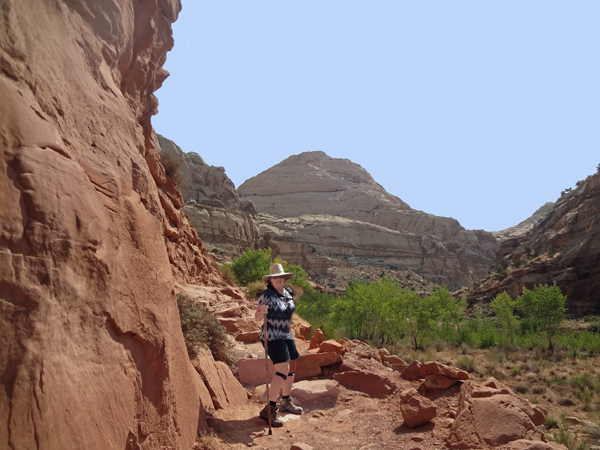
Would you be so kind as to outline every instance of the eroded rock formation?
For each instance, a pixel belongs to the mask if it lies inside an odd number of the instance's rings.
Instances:
[[[541,222],[551,213],[554,206],[554,202],[548,202],[535,211],[533,215],[516,225],[503,230],[492,233],[499,242],[503,241],[507,239],[519,237],[524,235],[532,229],[539,223]]]
[[[260,233],[256,211],[254,204],[250,201],[240,199],[233,183],[227,176],[223,167],[210,166],[205,163],[201,156],[194,152],[185,153],[173,142],[158,134],[157,140],[160,150],[170,153],[181,161],[181,180],[178,185],[182,193],[185,204],[183,208],[190,218],[191,222],[205,245],[212,250],[214,255],[218,259],[221,253],[230,258],[237,256],[247,248],[255,249],[260,239]]]
[[[242,184],[238,189],[241,199],[253,201],[258,212],[262,231],[267,242],[281,258],[289,262],[302,265],[318,282],[333,278],[333,268],[352,267],[361,264],[373,266],[380,269],[409,270],[432,282],[445,283],[453,290],[487,274],[497,248],[496,239],[488,232],[477,230],[466,230],[454,219],[435,216],[411,209],[405,202],[387,192],[361,167],[348,160],[332,158],[321,152],[306,152],[289,158]]]
[[[494,273],[475,290],[466,294],[489,298],[493,298],[499,292],[506,291],[514,298],[521,294],[524,288],[531,289],[536,285],[552,284],[556,283],[567,297],[567,305],[572,313],[581,314],[588,312],[597,312],[600,307],[598,300],[600,293],[600,173],[588,177],[574,190],[559,198],[549,214],[528,233],[519,237],[508,239],[502,243],[496,257],[496,266],[506,267],[505,272]]]
[[[183,197],[167,177],[153,148],[151,120],[158,102],[152,94],[169,74],[161,67],[173,43],[171,27],[181,8],[180,0],[56,0],[5,0],[0,3],[0,343],[0,371],[4,388],[0,390],[0,447],[15,449],[54,448],[123,449],[188,448],[205,422],[197,384],[201,380],[190,364],[183,341],[173,289],[175,281],[209,284],[219,276],[209,263],[206,252],[183,210]]]

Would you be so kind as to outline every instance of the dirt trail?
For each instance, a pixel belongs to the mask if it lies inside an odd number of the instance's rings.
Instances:
[[[316,449],[339,450],[392,449],[408,449],[419,448],[423,450],[446,448],[445,442],[451,421],[448,417],[456,410],[459,390],[457,386],[434,395],[428,395],[437,405],[438,415],[432,422],[413,429],[409,428],[405,425],[399,409],[400,401],[399,392],[410,387],[417,387],[419,383],[406,382],[406,386],[400,388],[390,396],[383,400],[372,398],[365,394],[341,387],[341,393],[334,408],[323,410],[305,411],[300,417],[289,414],[283,416],[284,426],[280,428],[273,428],[273,435],[269,437],[266,422],[259,418],[258,414],[263,405],[258,398],[252,397],[244,407],[217,411],[214,419],[209,419],[209,423],[228,448],[239,449],[250,447],[260,449],[289,450],[293,443],[306,443]]]

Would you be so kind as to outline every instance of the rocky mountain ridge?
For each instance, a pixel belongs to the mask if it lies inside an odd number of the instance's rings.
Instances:
[[[520,295],[524,289],[530,289],[537,285],[551,284],[556,283],[567,297],[567,304],[571,313],[580,314],[600,312],[600,305],[598,301],[600,294],[600,172],[589,176],[572,191],[564,193],[556,202],[549,213],[526,234],[504,240],[501,244],[497,254],[494,267],[499,268],[474,289],[464,294],[490,299],[498,293],[506,291],[513,297]]]
[[[551,212],[555,204],[554,202],[547,202],[537,210],[528,218],[516,225],[503,230],[492,233],[500,242],[511,238],[515,238],[524,235],[539,223],[543,221]]]
[[[223,261],[239,255],[247,248],[255,249],[263,242],[259,228],[257,214],[254,204],[250,201],[241,200],[232,181],[228,178],[223,167],[210,166],[205,163],[201,156],[194,152],[185,153],[172,141],[158,134],[156,135],[157,151],[166,152],[175,157],[182,163],[179,169],[181,176],[178,186],[182,193],[184,204],[183,211],[188,215],[193,226],[196,230],[204,244],[212,250],[212,254],[215,259]]]
[[[439,217],[412,209],[400,199],[388,193],[360,166],[348,160],[332,158],[322,152],[306,152],[291,157],[243,183],[238,189],[240,198],[254,203],[259,214],[260,228],[267,242],[281,258],[304,267],[317,280],[338,285],[329,272],[333,267],[352,267],[357,261],[383,269],[409,270],[431,282],[445,284],[454,290],[486,275],[496,252],[496,240],[491,234],[481,230],[465,230],[455,219]]]

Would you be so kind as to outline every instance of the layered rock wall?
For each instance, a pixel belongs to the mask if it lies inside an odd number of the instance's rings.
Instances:
[[[153,148],[150,118],[156,111],[157,101],[152,94],[169,74],[161,67],[173,43],[171,27],[181,8],[179,0],[5,0],[0,3],[0,337],[0,370],[3,388],[0,392],[0,447],[10,449],[98,449],[115,448],[134,449],[189,448],[205,422],[197,387],[201,381],[189,362],[181,332],[173,288],[175,282],[210,283],[219,276],[209,264],[204,247],[183,211],[181,194],[166,176]]]
[[[227,176],[223,167],[208,166],[200,155],[194,152],[185,153],[172,141],[160,135],[157,135],[158,150],[170,153],[182,162],[180,169],[181,179],[178,184],[185,202],[183,209],[190,219],[193,226],[206,246],[220,252],[215,257],[223,254],[230,258],[240,255],[246,248],[256,248],[261,239],[256,210],[254,204],[250,201],[240,199],[233,183]]]
[[[504,277],[496,276],[491,278],[470,294],[490,298],[503,291],[507,291],[514,298],[522,293],[524,289],[530,289],[537,285],[551,284],[556,283],[567,297],[567,304],[571,313],[580,314],[600,311],[600,172],[590,176],[575,189],[559,198],[546,218],[525,235],[505,240],[497,253],[496,264],[504,264],[507,268]]]
[[[361,167],[348,160],[332,158],[321,152],[308,152],[291,157],[242,184],[238,189],[241,199],[252,201],[256,206],[266,243],[275,250],[278,256],[292,263],[301,264],[318,281],[327,282],[339,267],[351,268],[361,264],[382,269],[409,270],[432,282],[446,284],[454,290],[486,275],[497,250],[496,238],[484,231],[465,230],[455,219],[439,217],[411,209],[405,202],[387,192]]]

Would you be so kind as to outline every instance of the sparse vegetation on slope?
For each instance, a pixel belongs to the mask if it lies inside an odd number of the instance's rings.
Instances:
[[[219,322],[201,303],[184,294],[177,294],[177,303],[179,311],[182,330],[189,357],[192,359],[197,356],[197,347],[200,345],[206,345],[210,350],[215,360],[224,362],[230,364],[232,359],[231,352],[233,346],[228,338],[226,329]]]

